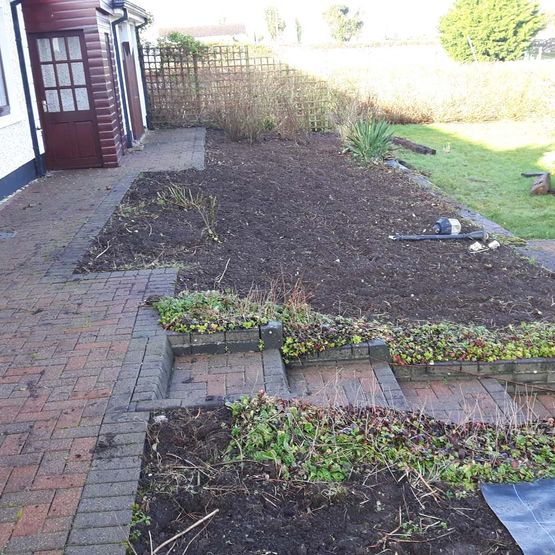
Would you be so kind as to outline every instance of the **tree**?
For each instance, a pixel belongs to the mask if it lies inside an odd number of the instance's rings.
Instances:
[[[164,47],[165,46],[178,47],[189,53],[198,53],[202,48],[202,43],[193,37],[178,31],[169,32],[165,37],[158,39],[158,46]]]
[[[329,7],[322,15],[330,27],[330,33],[335,40],[342,42],[347,42],[359,34],[364,24],[358,11],[350,15],[350,10],[349,6],[336,4]]]
[[[475,60],[482,61],[505,61],[521,59],[535,34],[544,26],[545,21],[538,4],[530,0],[457,0],[453,7],[440,21],[440,39],[447,53],[456,60],[466,62]]]
[[[278,10],[275,6],[271,6],[266,8],[264,12],[264,16],[267,28],[271,39],[275,41],[278,37],[284,31],[286,27],[286,23],[281,17]]]
[[[295,25],[297,42],[300,43],[302,42],[302,26],[300,21],[299,18],[295,18]]]

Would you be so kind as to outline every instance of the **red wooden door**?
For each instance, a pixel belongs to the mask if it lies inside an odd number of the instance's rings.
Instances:
[[[135,140],[139,140],[144,135],[144,128],[140,100],[135,59],[130,47],[129,42],[122,42],[123,52],[123,61],[127,93],[128,97],[133,135]]]
[[[88,65],[82,31],[63,32],[30,35],[30,49],[36,90],[45,140],[46,160],[49,169],[63,169],[97,167],[102,165],[96,117],[93,107]]]

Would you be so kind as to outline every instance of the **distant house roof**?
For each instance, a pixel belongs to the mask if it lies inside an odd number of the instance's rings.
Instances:
[[[237,24],[222,24],[186,27],[168,27],[160,29],[160,36],[164,37],[165,36],[172,32],[179,32],[189,36],[198,37],[225,36],[231,36],[246,33],[246,25],[239,23]]]

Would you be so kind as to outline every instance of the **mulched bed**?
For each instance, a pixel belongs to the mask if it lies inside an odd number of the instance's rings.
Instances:
[[[81,263],[80,271],[103,271],[180,263],[178,289],[231,288],[245,294],[254,286],[267,289],[272,282],[286,288],[299,279],[312,297],[312,305],[323,312],[399,319],[485,323],[493,326],[540,319],[555,320],[554,275],[528,263],[507,246],[495,251],[473,255],[468,252],[469,241],[400,243],[387,238],[396,233],[426,233],[439,216],[454,216],[457,212],[443,198],[409,183],[405,177],[383,167],[361,168],[341,152],[336,136],[312,134],[309,144],[303,145],[271,138],[255,146],[228,141],[220,131],[208,132],[206,171],[142,174],[123,200],[123,208],[116,212]],[[223,242],[216,244],[202,233],[203,225],[198,213],[156,203],[157,194],[165,191],[170,181],[219,198],[218,233]]]
[[[288,482],[278,479],[271,467],[253,463],[224,465],[222,455],[230,440],[230,416],[226,407],[215,410],[202,412],[172,411],[167,413],[168,421],[150,426],[138,501],[151,519],[150,524],[137,527],[135,534],[141,536],[132,543],[137,555],[148,555],[155,548],[215,509],[220,509],[214,517],[179,539],[171,552],[192,555],[343,555],[444,553],[452,555],[503,554],[521,554],[521,551],[485,503],[480,494],[471,494],[463,499],[434,499],[428,490],[414,490],[406,480],[387,471],[376,473],[371,470],[353,476],[349,482],[341,484],[316,484]],[[173,542],[157,553],[168,554]]]

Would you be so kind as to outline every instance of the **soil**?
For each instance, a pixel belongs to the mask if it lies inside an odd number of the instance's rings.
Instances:
[[[413,489],[405,479],[387,472],[362,471],[344,484],[317,484],[286,482],[278,479],[272,468],[258,464],[222,464],[222,454],[230,441],[230,420],[227,408],[201,412],[173,411],[166,413],[168,421],[150,426],[138,501],[151,519],[150,523],[137,528],[140,537],[132,543],[137,555],[150,555],[150,540],[155,548],[217,508],[218,513],[202,525],[178,539],[171,552],[192,555],[290,555],[448,554],[452,555],[521,554],[520,550],[478,493],[459,499],[433,498],[429,493]],[[167,554],[172,547],[172,542],[157,553]]]
[[[265,290],[276,283],[286,288],[300,280],[311,297],[313,306],[323,312],[386,318],[390,320],[416,320],[470,322],[499,326],[522,321],[555,320],[554,276],[522,258],[509,246],[479,254],[469,254],[469,241],[401,242],[388,238],[398,233],[430,233],[432,224],[441,216],[456,217],[456,208],[439,195],[410,183],[404,175],[383,167],[362,168],[341,152],[338,140],[334,135],[314,134],[307,145],[271,138],[255,146],[231,142],[219,131],[208,131],[206,170],[143,174],[135,183],[82,262],[79,271],[99,271],[170,265],[180,265],[178,289],[231,288],[244,295],[254,286]],[[158,193],[163,194],[171,182],[217,197],[219,204],[217,231],[222,243],[214,243],[205,232],[198,212],[156,202]],[[476,229],[465,221],[464,231]]]

